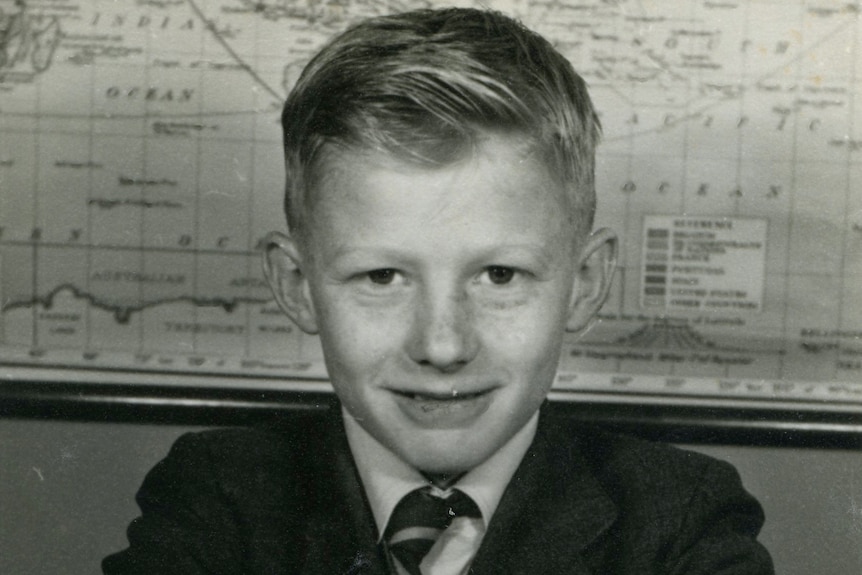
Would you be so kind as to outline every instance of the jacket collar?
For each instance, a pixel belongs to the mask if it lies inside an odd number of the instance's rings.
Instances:
[[[320,452],[313,455],[313,472],[309,475],[320,482],[311,490],[319,494],[320,500],[314,507],[317,511],[309,518],[305,535],[307,543],[306,561],[303,568],[296,571],[309,575],[386,575],[388,571],[386,556],[377,544],[378,536],[373,516],[346,438],[340,405],[336,400],[330,405],[325,436],[320,439]]]
[[[574,427],[559,417],[548,415],[547,404],[541,413],[536,437],[505,491],[471,568],[474,575],[556,573],[576,575],[591,573],[590,567],[600,546],[594,545],[616,520],[618,510],[589,468]],[[328,493],[318,515],[309,519],[307,564],[303,573],[315,574],[384,575],[389,571],[386,557],[378,543],[377,529],[345,435],[339,406],[331,407],[332,416],[327,437],[314,476],[332,478],[320,489]]]
[[[542,412],[536,437],[504,494],[497,512],[489,525],[484,541],[472,565],[472,572],[477,575],[497,573],[565,573],[574,575],[591,572],[591,559],[600,546],[592,546],[616,520],[617,508],[593,474],[582,451],[578,434],[572,424],[558,417],[549,416],[546,404]]]

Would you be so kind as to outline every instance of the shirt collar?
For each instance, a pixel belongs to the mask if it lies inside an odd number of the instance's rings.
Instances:
[[[429,482],[420,472],[404,462],[365,431],[353,417],[342,407],[346,435],[381,538],[393,510],[402,497],[415,489],[428,486]],[[456,488],[470,496],[479,508],[486,526],[495,512],[504,491],[528,449],[535,435],[538,419],[538,410],[525,425],[504,445],[488,459],[468,472],[446,491]]]

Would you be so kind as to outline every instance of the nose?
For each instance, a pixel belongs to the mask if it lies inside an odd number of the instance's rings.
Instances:
[[[463,289],[448,288],[442,289],[424,289],[416,306],[408,346],[408,352],[411,358],[420,365],[433,367],[444,372],[454,372],[473,360],[478,350],[478,343],[475,331],[473,312],[470,307],[467,295]]]

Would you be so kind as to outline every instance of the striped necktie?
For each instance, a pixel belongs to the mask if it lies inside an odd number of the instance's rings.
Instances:
[[[457,516],[480,518],[481,512],[469,496],[456,489],[445,499],[430,494],[430,487],[415,490],[407,494],[394,509],[388,525],[384,534],[390,553],[404,568],[411,575],[421,575],[419,565],[440,535]]]

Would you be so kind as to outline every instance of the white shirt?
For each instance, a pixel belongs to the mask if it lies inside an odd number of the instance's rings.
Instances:
[[[538,411],[514,436],[487,460],[468,472],[454,485],[445,490],[432,486],[432,493],[445,498],[454,487],[470,496],[482,513],[482,518],[457,517],[439,538],[420,565],[424,575],[465,575],[480,545],[486,529],[508,484],[534,438],[538,420]],[[342,408],[347,438],[377,526],[380,540],[395,506],[408,493],[418,488],[426,487],[431,484],[421,473],[404,462],[365,431],[346,410]]]

